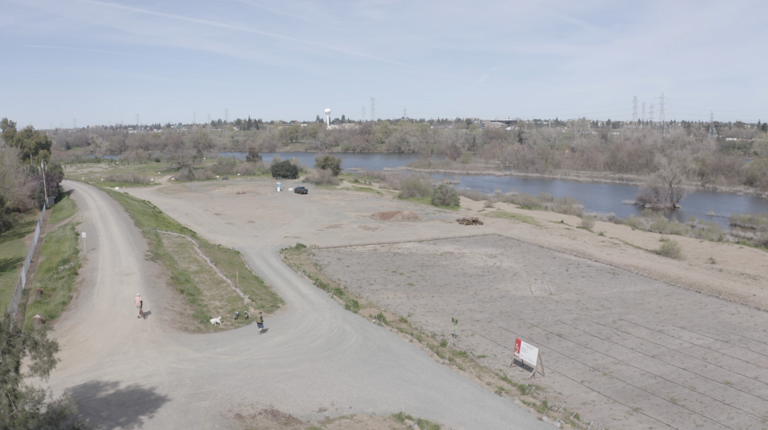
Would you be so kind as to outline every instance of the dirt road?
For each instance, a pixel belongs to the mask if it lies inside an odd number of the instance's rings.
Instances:
[[[56,393],[68,392],[77,400],[84,416],[97,428],[232,428],[231,415],[245,405],[268,405],[303,418],[316,419],[355,413],[390,414],[404,409],[407,413],[436,421],[455,429],[537,429],[552,428],[507,401],[486,391],[469,380],[434,362],[429,356],[387,330],[343,309],[323,292],[283,265],[275,251],[298,242],[327,244],[365,241],[374,230],[378,237],[412,239],[422,237],[416,224],[386,232],[366,215],[381,208],[396,209],[399,203],[370,198],[362,193],[353,203],[367,213],[349,213],[338,206],[338,201],[315,194],[300,196],[290,193],[253,195],[241,198],[206,187],[174,189],[134,189],[131,193],[150,201],[209,240],[239,248],[253,268],[286,300],[288,306],[265,321],[270,332],[259,337],[255,326],[217,334],[196,335],[177,332],[165,326],[163,311],[174,299],[173,292],[159,283],[158,266],[145,260],[146,243],[123,209],[104,193],[91,186],[65,180],[80,208],[81,230],[87,232],[88,259],[81,272],[85,285],[56,325],[55,335],[61,343],[60,362],[49,383]],[[138,292],[146,299],[150,316],[145,320],[137,319],[133,298]],[[427,209],[421,216],[447,219],[451,216]],[[441,234],[439,228],[430,230],[430,235]],[[446,235],[454,227],[446,223]]]

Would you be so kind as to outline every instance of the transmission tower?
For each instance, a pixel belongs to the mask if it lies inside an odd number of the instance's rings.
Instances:
[[[136,126],[138,130],[139,124],[139,116],[140,115],[136,114]]]
[[[654,120],[654,104],[651,104],[649,108],[649,121],[651,125],[653,124]]]
[[[407,117],[407,108],[404,107],[403,114],[403,119],[406,119]]]
[[[646,118],[646,113],[645,102],[643,102],[642,105],[642,116],[641,118],[643,123],[645,122]]]
[[[371,121],[375,121],[376,120],[375,111],[375,97],[372,97],[370,98],[371,102]]]
[[[662,91],[660,98],[660,105],[659,120],[661,128],[662,134],[663,135],[666,129],[664,103],[665,105],[665,97],[663,92]]]
[[[197,124],[196,123],[196,111],[193,111],[193,125]]]
[[[711,138],[716,138],[716,130],[714,126],[714,118],[713,111],[711,111],[710,119],[709,136]]]
[[[633,123],[636,123],[638,118],[638,103],[637,96],[634,96],[633,99],[633,115],[632,119]]]
[[[365,121],[366,117],[366,111],[365,106],[362,106],[361,109],[361,122]]]

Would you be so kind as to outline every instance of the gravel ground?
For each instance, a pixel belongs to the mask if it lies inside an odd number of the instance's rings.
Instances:
[[[536,383],[545,386],[548,401],[564,403],[596,428],[627,429],[654,428],[707,428],[764,429],[768,418],[768,313],[673,286],[628,271],[500,236],[488,236],[420,242],[321,249],[314,251],[315,258],[326,273],[373,302],[399,316],[404,316],[424,330],[450,338],[452,317],[460,320],[457,348],[472,351],[484,365],[508,372],[514,380],[528,377],[522,369],[508,367],[516,336],[541,348],[546,377],[536,376]]]

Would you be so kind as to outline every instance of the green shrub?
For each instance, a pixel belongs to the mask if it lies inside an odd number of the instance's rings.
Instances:
[[[271,173],[274,178],[296,179],[299,175],[299,168],[290,162],[290,160],[286,160],[279,162],[275,163],[273,162],[271,166]]]
[[[431,182],[427,179],[419,177],[410,177],[403,180],[400,187],[401,191],[400,196],[402,198],[410,198],[414,197],[419,198],[431,196],[433,192],[433,188]]]
[[[682,249],[678,242],[672,240],[668,240],[662,244],[658,251],[658,254],[668,258],[678,259],[679,260],[683,259]]]
[[[342,161],[341,157],[336,157],[328,154],[316,156],[315,161],[315,168],[321,170],[329,170],[332,172],[333,176],[337,176],[341,173],[342,169],[341,165]]]
[[[433,205],[440,206],[445,206],[452,207],[460,205],[460,200],[457,191],[451,186],[446,184],[442,184],[434,189],[431,202]]]
[[[649,231],[656,232],[663,234],[669,234],[685,236],[689,235],[691,232],[691,228],[684,224],[677,222],[676,220],[670,221],[663,217],[655,218],[648,229]]]
[[[542,202],[536,197],[532,195],[525,193],[521,193],[523,194],[506,196],[503,200],[505,202],[514,204],[518,206],[523,209],[536,210],[540,210],[544,209]]]
[[[700,225],[693,231],[696,238],[708,240],[713,241],[721,241],[725,238],[725,233],[721,227],[714,221],[710,221]]]

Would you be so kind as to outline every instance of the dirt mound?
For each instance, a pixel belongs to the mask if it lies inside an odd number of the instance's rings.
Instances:
[[[388,211],[386,212],[379,212],[372,215],[373,219],[388,221],[412,221],[421,219],[419,215],[409,211]]]

